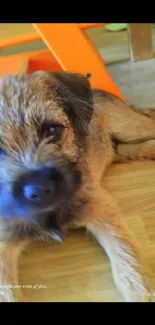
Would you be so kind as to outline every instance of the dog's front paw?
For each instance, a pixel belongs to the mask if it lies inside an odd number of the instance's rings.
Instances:
[[[21,295],[16,296],[15,294],[15,296],[10,292],[11,293],[3,291],[1,292],[0,293],[0,302],[27,302],[27,300]]]
[[[15,301],[13,295],[12,291],[10,290],[0,289],[0,302],[14,302]]]
[[[8,284],[8,286],[4,285],[2,287],[1,285],[0,292],[0,302],[26,302],[26,300],[23,296],[21,290],[17,289],[13,290]]]
[[[124,294],[124,298],[126,302],[153,302],[153,297],[152,292],[144,289],[144,290],[140,292],[138,290],[137,293],[133,287],[133,290],[128,290],[128,288]]]
[[[155,291],[153,291],[149,280],[149,286],[148,283],[148,279],[144,279],[140,274],[134,273],[136,274],[123,274],[115,275],[115,279],[117,286],[119,290],[123,296],[126,302],[151,302],[155,301]]]

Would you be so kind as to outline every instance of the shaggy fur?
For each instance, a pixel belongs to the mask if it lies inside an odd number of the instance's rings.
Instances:
[[[19,77],[10,76],[3,78],[0,82],[0,217],[0,285],[6,285],[0,297],[0,301],[18,301],[22,300],[20,292],[16,289],[11,288],[10,284],[14,285],[18,284],[18,257],[20,252],[30,240],[46,238],[61,240],[65,229],[72,227],[84,227],[94,234],[100,244],[106,251],[109,257],[113,274],[114,282],[126,301],[138,302],[152,301],[153,286],[146,264],[141,255],[140,250],[125,224],[120,211],[111,195],[101,185],[101,179],[106,169],[111,163],[126,161],[133,159],[155,159],[155,122],[152,111],[148,110],[142,113],[139,109],[131,106],[112,95],[103,91],[91,89],[88,80],[83,75],[62,72],[54,73],[48,73],[40,71],[32,74],[25,74]],[[24,200],[22,194],[22,183],[34,174],[40,177],[41,169],[48,166],[55,166],[58,176],[55,182],[57,195],[53,197],[51,204],[46,207],[35,208]],[[61,133],[55,137],[48,131],[56,126]]]

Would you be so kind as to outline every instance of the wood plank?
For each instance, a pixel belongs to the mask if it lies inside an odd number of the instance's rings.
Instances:
[[[128,27],[129,42],[130,56],[132,61],[140,61],[149,59],[153,57],[152,44],[152,24],[136,23],[131,23],[127,25],[129,26]]]

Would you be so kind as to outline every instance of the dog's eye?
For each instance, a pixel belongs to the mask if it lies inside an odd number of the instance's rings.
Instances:
[[[50,141],[54,142],[59,140],[61,138],[63,130],[64,127],[61,125],[44,125],[42,130],[43,132],[43,136],[46,137],[50,137]]]

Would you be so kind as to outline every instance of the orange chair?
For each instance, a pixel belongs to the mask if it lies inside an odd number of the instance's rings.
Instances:
[[[93,87],[108,91],[123,99],[123,97],[120,91],[105,68],[104,63],[98,52],[86,34],[85,29],[96,27],[103,24],[98,24],[94,23],[90,24],[55,24],[32,24],[36,30],[36,33],[13,38],[5,41],[0,41],[0,49],[15,45],[37,40],[43,39],[48,48],[47,50],[37,51],[15,55],[8,57],[0,57],[0,75],[11,74],[18,74],[24,71],[31,72],[38,70],[55,71],[61,71],[61,70],[73,72],[79,72],[85,75],[90,74],[90,82]]]

